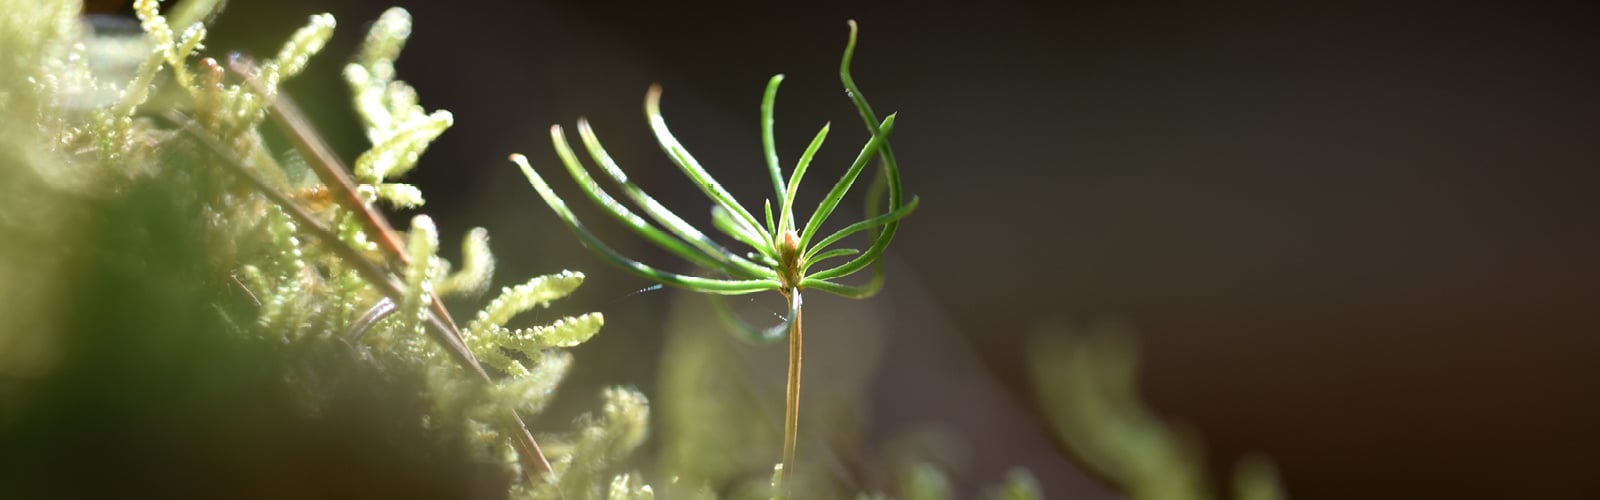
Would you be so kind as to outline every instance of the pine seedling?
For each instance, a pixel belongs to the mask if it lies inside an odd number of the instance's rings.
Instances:
[[[898,169],[888,139],[897,115],[889,114],[881,123],[852,79],[850,67],[857,35],[856,23],[849,21],[850,33],[840,64],[841,81],[853,101],[871,137],[843,176],[838,180],[801,227],[794,211],[795,196],[805,173],[829,131],[826,124],[803,152],[786,182],[781,172],[773,135],[773,106],[782,75],[771,77],[760,108],[764,154],[777,202],[764,204],[764,220],[759,220],[714,179],[670,132],[660,110],[661,88],[653,85],[647,93],[645,111],[653,133],[667,156],[712,200],[713,225],[724,234],[754,249],[743,256],[722,246],[651,197],[627,177],[607,153],[586,120],[578,120],[578,132],[590,156],[654,224],[613,198],[592,178],[571,147],[560,125],[551,127],[551,137],[561,161],[585,194],[615,219],[654,244],[711,271],[716,278],[673,273],[623,256],[593,235],[520,153],[510,156],[545,201],[584,244],[626,271],[658,282],[708,294],[733,295],[775,290],[785,298],[790,310],[783,323],[756,336],[762,340],[789,339],[789,355],[783,453],[778,478],[780,497],[787,497],[792,489],[797,434],[802,353],[802,290],[814,289],[850,298],[865,298],[878,292],[884,282],[880,258],[896,232],[898,221],[916,209],[917,198],[904,203]],[[868,217],[822,237],[819,231],[869,163],[881,159],[880,178],[868,195]],[[866,250],[829,247],[862,230],[876,232]],[[872,278],[863,285],[847,285],[837,281],[871,266]],[[825,260],[853,257],[834,267],[813,271],[813,267]],[[882,191],[887,190],[887,207],[878,214]]]

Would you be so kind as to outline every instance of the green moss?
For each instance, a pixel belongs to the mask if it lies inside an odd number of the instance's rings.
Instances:
[[[553,456],[554,472],[532,470],[518,414],[536,414],[555,390],[572,359],[554,348],[573,346],[596,334],[604,320],[597,314],[579,315],[521,331],[503,328],[514,315],[572,292],[583,275],[565,271],[505,290],[461,335],[472,354],[453,356],[429,325],[452,322],[432,306],[440,295],[481,293],[494,268],[484,231],[470,231],[460,272],[438,257],[438,233],[425,215],[412,220],[402,255],[384,254],[383,228],[358,207],[380,201],[411,208],[422,204],[420,189],[392,180],[416,165],[427,144],[451,124],[448,112],[423,113],[414,93],[391,73],[410,18],[398,8],[383,15],[348,74],[374,147],[357,159],[355,206],[319,201],[331,187],[282,166],[327,161],[312,150],[271,151],[260,136],[265,118],[281,118],[276,85],[294,76],[331,36],[334,20],[316,15],[253,73],[201,57],[204,24],[173,25],[153,1],[135,2],[146,36],[105,39],[81,27],[75,2],[7,2],[0,77],[0,136],[5,154],[0,179],[13,195],[0,200],[0,223],[19,236],[1,244],[3,292],[8,308],[0,361],[0,440],[27,463],[4,468],[0,482],[26,497],[122,496],[132,492],[182,496],[499,497],[556,487],[572,492],[648,493],[637,475],[617,475],[608,468],[637,445],[649,408],[634,391],[608,390],[604,415],[550,441],[578,443]],[[110,43],[144,48],[113,55],[133,61],[132,75],[120,82],[96,70],[118,64],[89,49]],[[175,13],[202,20],[215,1],[176,6]],[[588,445],[596,435],[626,438],[606,446]],[[489,376],[472,357],[491,362]]]
[[[567,296],[583,283],[583,273],[562,270],[504,289],[458,329],[438,302],[440,297],[476,298],[486,290],[495,266],[486,231],[468,231],[459,267],[439,257],[438,229],[424,215],[394,233],[370,206],[422,207],[423,191],[400,180],[454,122],[448,111],[427,109],[393,70],[412,20],[399,8],[382,14],[344,74],[371,146],[349,169],[307,144],[288,152],[267,148],[263,128],[310,134],[309,124],[293,120],[278,85],[298,73],[332,35],[332,16],[312,16],[270,60],[233,68],[203,56],[208,23],[223,1],[182,1],[162,14],[156,0],[135,1],[144,35],[97,35],[79,17],[80,5],[70,1],[0,0],[0,153],[0,451],[0,496],[8,498],[242,497],[247,498],[654,498],[653,484],[676,498],[768,498],[775,492],[768,474],[778,435],[752,422],[750,391],[706,391],[727,351],[705,341],[676,344],[668,351],[662,395],[678,407],[664,422],[666,452],[655,477],[624,468],[650,435],[650,403],[631,387],[601,390],[598,409],[563,432],[538,434],[542,458],[519,418],[541,413],[576,359],[564,350],[596,336],[605,322],[599,313],[573,315],[531,328],[507,328],[513,317]],[[1136,498],[1209,498],[1192,442],[1137,403],[1132,386],[1132,351],[1115,336],[1065,341],[1032,349],[1041,397],[1060,440],[1087,465]],[[841,232],[868,231],[874,243],[845,264],[801,278],[804,268],[770,269],[773,259],[818,261],[851,253],[803,252],[837,243],[808,224],[799,236],[790,201],[801,175],[781,179],[769,140],[766,145],[778,206],[763,223],[735,206],[723,208],[720,225],[736,238],[755,241],[759,256],[728,255],[691,227],[668,228],[688,240],[679,253],[792,288],[812,287],[849,296],[871,295],[880,279],[855,288],[828,281],[870,267],[916,200],[902,202],[894,178],[868,198],[870,218]],[[897,463],[893,492],[906,500],[950,498],[952,489],[942,469],[913,460]],[[1270,464],[1249,460],[1236,468],[1236,500],[1281,499]],[[873,140],[864,150],[852,176],[879,155],[892,166],[887,130],[854,91]],[[1018,469],[985,497],[1023,500],[1044,496],[1031,476]],[[680,162],[693,162],[659,122],[665,148]],[[341,173],[353,183],[348,204],[326,172]],[[799,492],[842,492],[845,487],[819,479]],[[855,178],[848,177],[818,212],[824,218]],[[597,140],[580,124],[588,148],[605,164]],[[774,82],[763,107],[769,139]]]

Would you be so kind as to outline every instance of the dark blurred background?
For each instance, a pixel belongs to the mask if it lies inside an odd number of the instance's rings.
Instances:
[[[497,285],[564,268],[584,269],[591,277],[575,310],[601,309],[609,315],[606,333],[579,349],[573,385],[633,384],[652,394],[668,292],[626,295],[646,285],[583,251],[504,157],[525,152],[566,193],[577,195],[555,164],[546,127],[586,115],[635,179],[700,223],[706,205],[653,145],[640,108],[648,84],[665,85],[664,112],[681,140],[746,203],[767,195],[755,114],[764,82],[773,73],[789,74],[777,103],[780,154],[790,162],[821,123],[834,120],[834,134],[812,173],[812,201],[866,138],[835,78],[848,18],[862,23],[856,78],[881,112],[902,111],[895,139],[908,191],[924,198],[895,241],[887,298],[867,302],[888,311],[886,343],[863,413],[868,441],[906,425],[942,424],[967,440],[973,462],[955,477],[969,491],[1014,464],[1032,468],[1055,499],[1101,491],[1055,454],[1033,408],[1021,342],[1040,320],[1124,320],[1140,333],[1145,394],[1156,408],[1198,431],[1219,474],[1244,451],[1272,456],[1293,498],[1572,498],[1592,485],[1600,407],[1591,387],[1600,375],[1600,197],[1595,196],[1600,145],[1600,82],[1592,12],[1526,5],[1306,5],[1254,2],[1163,7],[988,3],[936,8],[922,2],[731,3],[336,1],[232,2],[208,46],[267,55],[312,13],[330,10],[342,24],[334,41],[288,89],[313,104],[313,118],[348,159],[367,148],[337,74],[369,22],[394,2],[414,13],[416,30],[397,68],[429,109],[448,108],[458,120],[408,178],[430,195],[427,208],[452,241],[474,225],[488,227],[501,262]],[[534,426],[556,426],[592,405],[591,391],[568,390],[574,399]],[[945,380],[984,380],[977,395],[915,388]],[[626,248],[637,242],[595,217],[601,236]],[[638,245],[624,252],[673,265],[667,256]]]

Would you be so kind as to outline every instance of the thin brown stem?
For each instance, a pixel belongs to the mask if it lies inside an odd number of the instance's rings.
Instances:
[[[269,185],[213,138],[196,128],[194,121],[174,112],[172,120],[223,160],[223,164],[321,239],[392,301],[402,301],[405,287],[387,272],[352,248],[342,243],[336,234],[297,204]],[[377,236],[373,239],[404,267],[410,258],[398,245],[399,238],[386,219],[356,197],[347,169],[309,129],[309,124],[283,95],[267,102],[281,126],[296,136],[298,145],[326,185],[341,185],[341,201],[367,220],[363,227]],[[493,384],[492,379],[466,345],[457,325],[436,295],[429,291],[432,306],[425,318],[432,334],[461,365],[486,384]],[[507,419],[528,480],[536,482],[541,475],[554,473],[548,460],[520,417],[513,409]],[[249,73],[241,72],[259,94],[267,95]]]
[[[409,257],[401,247],[399,237],[384,217],[361,200],[347,168],[320,137],[312,131],[308,121],[289,97],[269,92],[255,77],[256,73],[253,63],[242,57],[235,57],[230,62],[235,70],[252,89],[266,100],[270,117],[288,132],[297,149],[304,155],[325,185],[336,191],[336,199],[350,211],[362,217],[364,227],[374,241],[403,267],[410,264]],[[430,291],[430,322],[436,326],[441,340],[464,367],[475,373],[483,382],[492,384],[492,380],[464,343],[464,337],[436,294]],[[531,481],[537,481],[539,475],[553,474],[553,470],[542,450],[518,414],[512,410],[506,419],[511,429],[524,469]]]
[[[790,300],[789,354],[785,419],[785,427],[782,468],[779,475],[779,499],[792,498],[792,482],[796,461],[802,357],[802,298],[799,288],[794,288],[785,293]]]

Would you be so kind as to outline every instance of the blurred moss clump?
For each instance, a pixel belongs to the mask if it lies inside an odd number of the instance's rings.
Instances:
[[[1028,351],[1038,399],[1055,434],[1076,459],[1134,500],[1210,500],[1215,498],[1197,438],[1161,418],[1142,402],[1136,385],[1137,351],[1132,332],[1116,324],[1099,324],[1079,331],[1055,322],[1041,326],[1033,336]],[[1271,464],[1261,457],[1250,457],[1235,465],[1231,496],[1232,500],[1284,500],[1284,496]]]
[[[0,138],[0,451],[0,498],[117,498],[150,496],[192,498],[504,498],[511,495],[634,498],[651,496],[637,476],[611,470],[642,440],[649,406],[635,390],[608,389],[600,417],[579,422],[570,433],[551,433],[553,473],[528,472],[513,442],[522,424],[501,415],[537,412],[557,387],[571,359],[558,349],[586,341],[604,321],[594,313],[521,330],[504,326],[517,314],[560,298],[582,283],[581,273],[562,272],[507,288],[460,333],[475,356],[493,360],[494,375],[479,380],[419,327],[435,294],[475,295],[486,288],[493,265],[482,230],[468,232],[466,260],[458,271],[438,256],[437,232],[425,216],[412,220],[404,263],[349,260],[385,260],[369,236],[374,228],[349,207],[314,201],[326,185],[302,166],[314,160],[298,149],[275,147],[261,133],[281,81],[295,75],[332,35],[332,16],[315,16],[253,75],[232,73],[202,53],[208,20],[221,8],[218,0],[181,1],[162,14],[155,0],[137,0],[138,21],[83,18],[77,1],[0,0]],[[377,22],[350,73],[374,148],[357,161],[359,204],[385,200],[413,207],[423,203],[418,189],[392,179],[415,165],[428,143],[450,124],[448,112],[423,112],[409,86],[393,78],[392,63],[409,31],[410,16],[395,8]],[[386,267],[380,284],[360,267]]]

